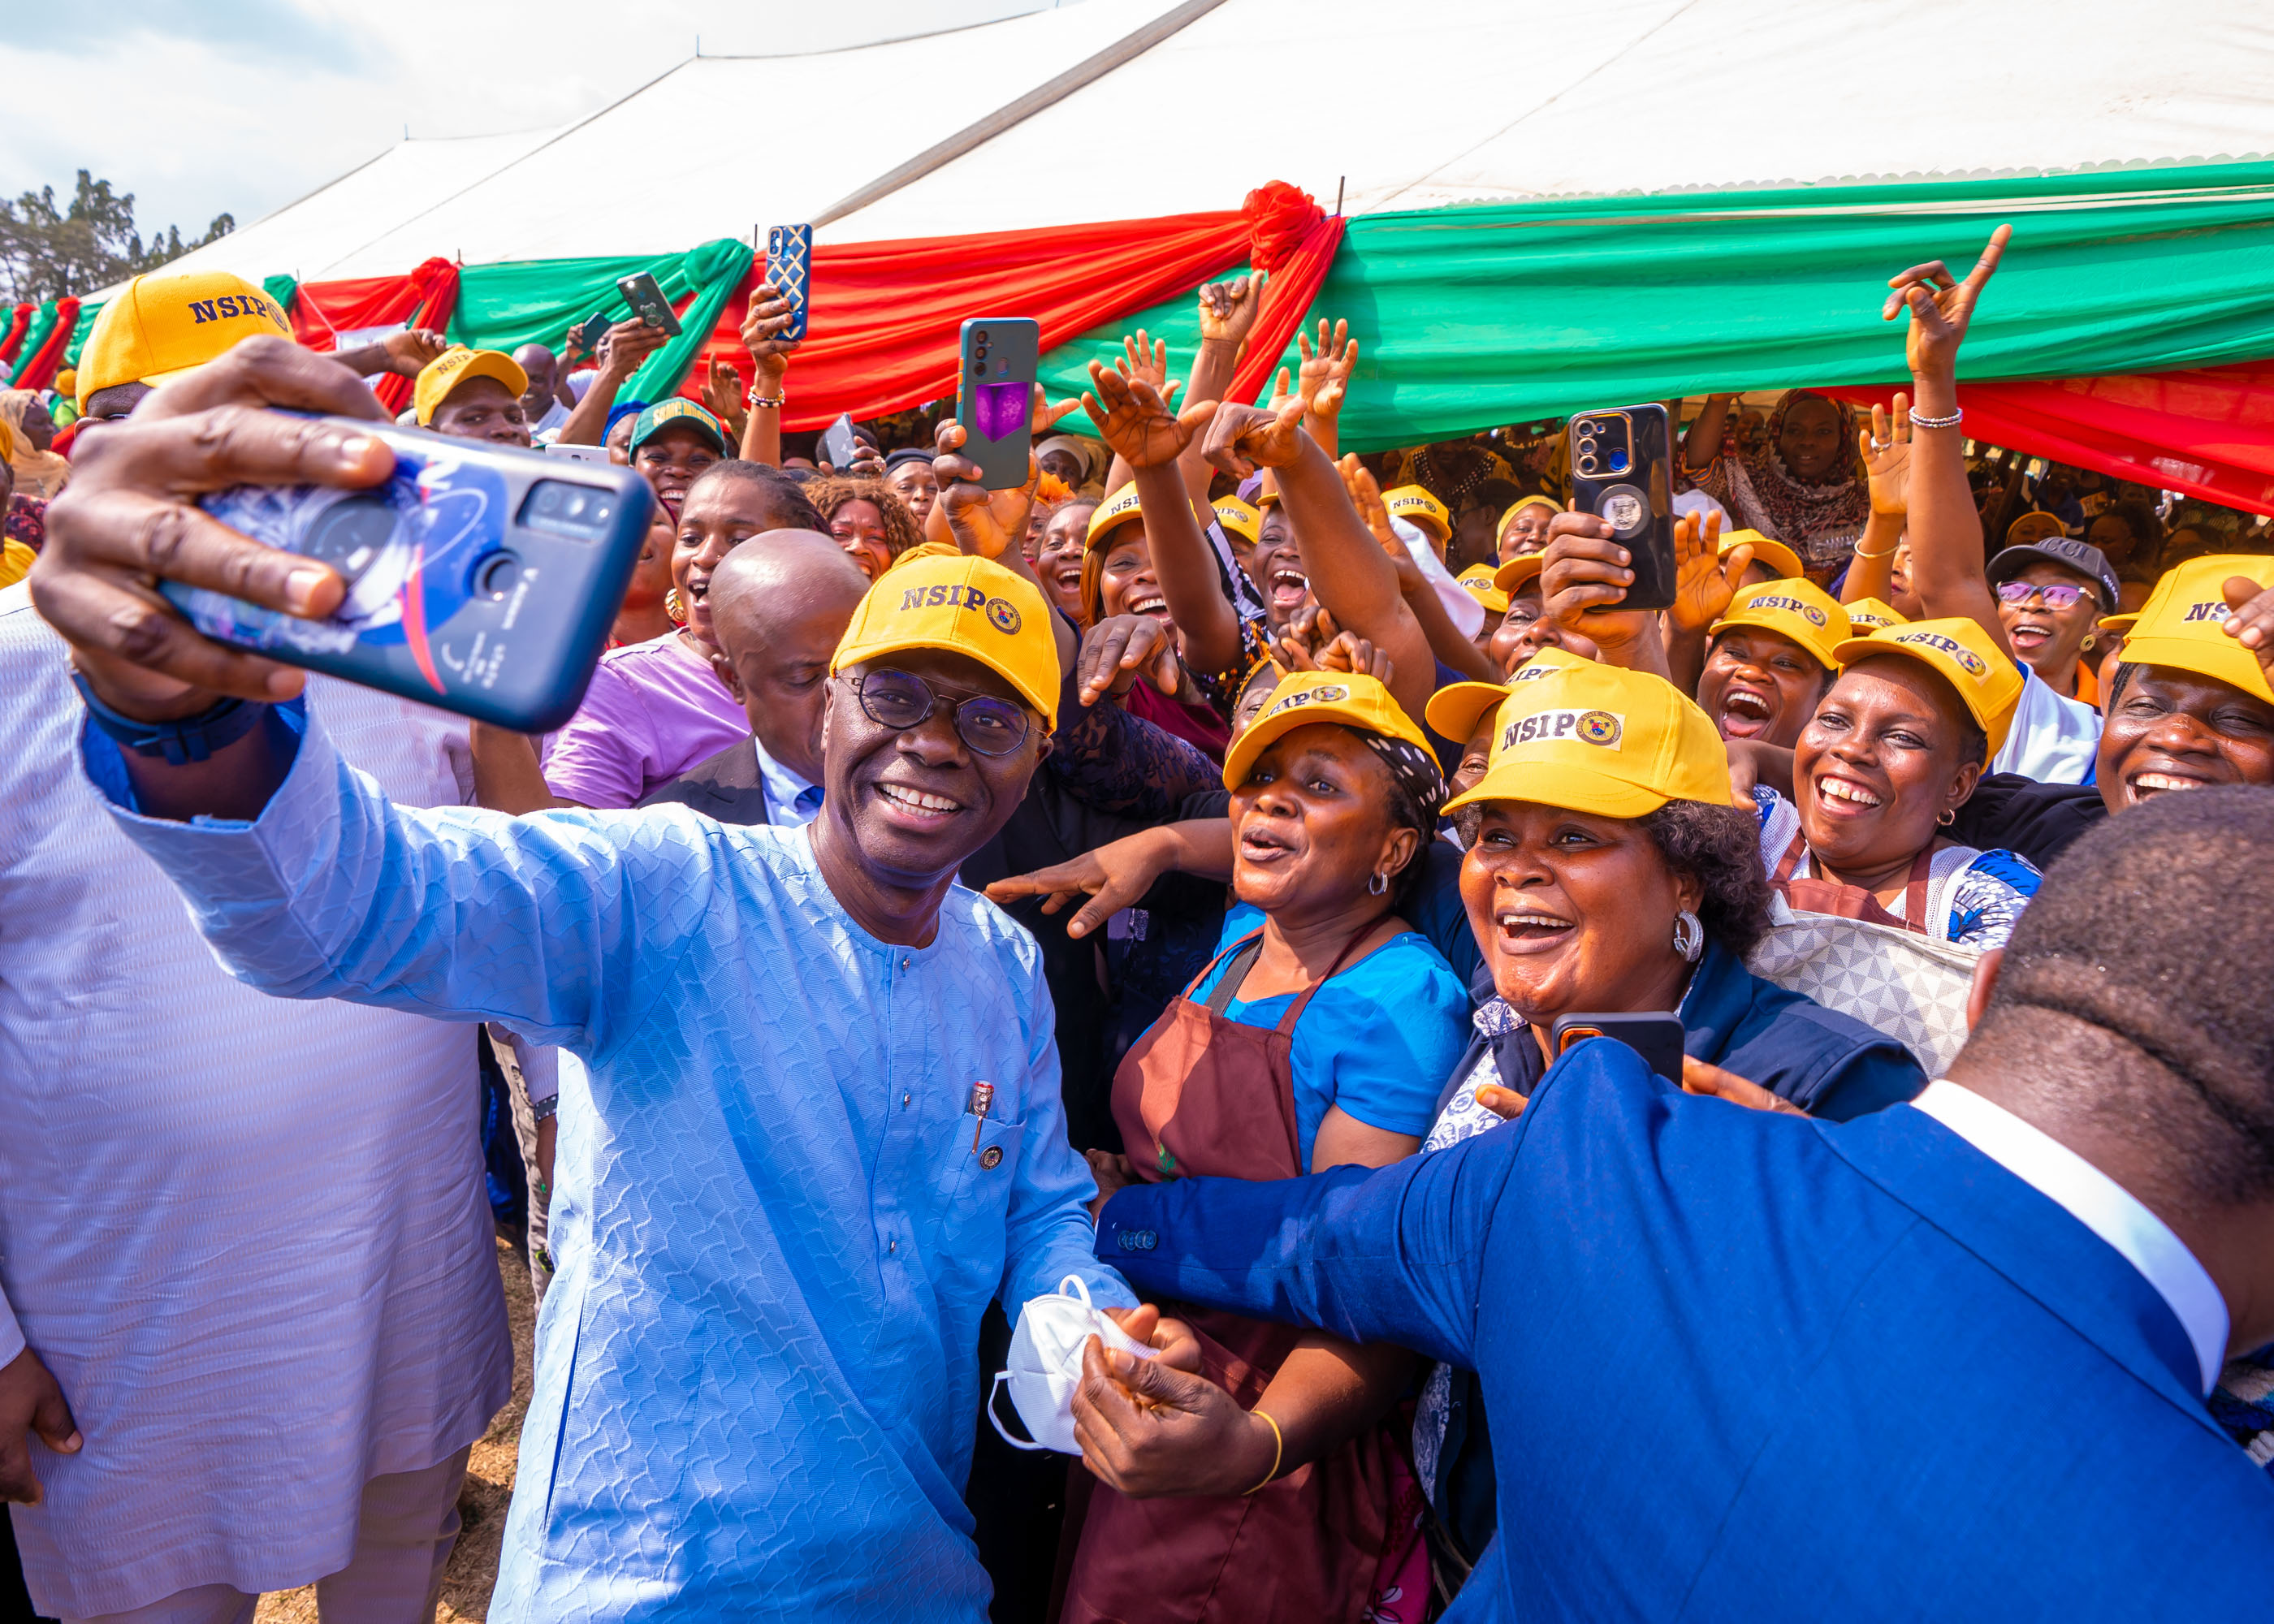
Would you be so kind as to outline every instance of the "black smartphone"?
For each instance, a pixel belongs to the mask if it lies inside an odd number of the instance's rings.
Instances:
[[[1032,392],[1039,361],[1039,325],[1033,319],[980,318],[965,320],[960,329],[957,419],[968,433],[961,455],[980,465],[983,487],[990,489],[1016,489],[1027,482],[1031,446]]]
[[[578,348],[587,356],[597,357],[600,342],[613,324],[606,312],[596,312],[574,329],[574,338]]]
[[[671,336],[679,336],[683,329],[652,274],[644,272],[618,279],[617,285],[632,313],[651,327],[659,328]]]
[[[1575,1043],[1592,1038],[1608,1038],[1625,1044],[1641,1056],[1654,1073],[1677,1086],[1681,1086],[1685,1032],[1677,1015],[1665,1012],[1614,1012],[1610,1013],[1569,1013],[1556,1018],[1551,1026],[1551,1047],[1558,1057]]]
[[[1675,603],[1677,575],[1674,550],[1669,418],[1662,404],[1650,403],[1583,412],[1572,417],[1569,425],[1573,511],[1594,513],[1610,523],[1615,541],[1629,551],[1634,576],[1622,607],[1638,610],[1664,610]]]
[[[765,277],[790,304],[790,323],[779,336],[788,342],[802,342],[808,334],[808,311],[812,244],[812,227],[809,223],[772,227],[767,235],[767,266]]]
[[[528,733],[559,728],[579,706],[646,537],[653,500],[647,481],[632,469],[341,418],[341,425],[382,440],[395,452],[395,470],[386,484],[359,492],[318,486],[238,486],[200,498],[201,508],[248,538],[328,563],[348,581],[347,596],[335,614],[320,620],[292,617],[210,590],[163,582],[162,590],[202,633],[269,657]]]

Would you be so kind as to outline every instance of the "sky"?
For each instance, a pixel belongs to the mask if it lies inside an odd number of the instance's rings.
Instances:
[[[19,111],[0,151],[0,197],[50,185],[66,198],[81,167],[136,197],[136,222],[145,236],[172,222],[192,237],[222,211],[245,224],[313,190],[403,139],[483,134],[557,125],[591,114],[696,54],[767,56],[828,49],[1046,10],[1054,0],[864,0],[847,5],[703,0],[548,0],[541,6],[493,0],[394,0],[383,8],[343,0],[151,0],[94,9],[7,0],[0,7],[0,94]],[[691,127],[728,141],[744,119],[756,142],[779,151],[784,139],[758,109],[690,108]]]

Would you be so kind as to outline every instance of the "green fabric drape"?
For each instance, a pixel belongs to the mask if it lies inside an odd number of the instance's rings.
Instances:
[[[297,279],[290,274],[278,274],[263,278],[263,289],[290,320],[297,297],[298,285]]]
[[[2162,371],[2274,357],[2274,163],[2241,163],[2066,176],[1547,201],[1358,216],[1308,317],[1346,318],[1363,357],[1341,426],[1346,449],[1416,444],[1495,424],[1566,415],[1582,408],[1731,390],[1881,382],[1903,378],[1902,324],[1879,319],[1886,278],[1912,263],[1943,257],[1962,275],[1997,222],[2012,222],[2015,238],[1968,338],[1962,372],[1974,380],[2067,377]],[[1198,325],[1188,297],[1105,326],[1044,357],[1043,376],[1054,389],[1069,388],[1089,357],[1118,352],[1119,335],[1144,321],[1188,363]]]
[[[66,342],[64,363],[65,366],[75,367],[81,351],[103,306],[98,304],[87,303],[81,305],[74,327]]]
[[[619,320],[629,313],[615,284],[618,279],[644,271],[653,274],[665,297],[675,304],[690,294],[694,299],[681,313],[682,334],[665,346],[625,385],[623,398],[654,400],[675,391],[727,300],[750,268],[752,252],[745,244],[720,238],[680,254],[651,258],[543,260],[464,267],[448,336],[468,346],[508,351],[532,341],[560,348],[570,326],[602,311]]]

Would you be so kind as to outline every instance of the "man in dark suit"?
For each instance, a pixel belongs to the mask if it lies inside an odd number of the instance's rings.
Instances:
[[[2274,1486],[2203,1406],[2225,1357],[2274,1342],[2274,792],[2238,786],[2161,796],[2085,836],[2052,869],[1988,982],[1986,1011],[1960,1059],[1916,1101],[1841,1124],[1751,1111],[1669,1089],[1623,1045],[1586,1041],[1552,1067],[1517,1121],[1434,1155],[1274,1184],[1198,1179],[1123,1190],[1103,1209],[1097,1249],[1142,1290],[1408,1346],[1480,1374],[1498,1476],[1497,1534],[1448,1617],[1464,1619],[2096,1620],[2261,1617],[2274,1563]],[[1141,1493],[1155,1452],[1206,1442],[1269,1481],[1335,1442],[1288,1432],[1182,1370],[1105,1354],[1093,1341],[1075,1417],[1093,1470]]]
[[[762,532],[734,548],[712,575],[708,590],[713,627],[725,658],[712,661],[721,679],[742,703],[754,732],[648,794],[638,805],[680,804],[725,823],[801,825],[811,821],[821,805],[824,684],[832,655],[869,583],[832,538],[807,530]]]

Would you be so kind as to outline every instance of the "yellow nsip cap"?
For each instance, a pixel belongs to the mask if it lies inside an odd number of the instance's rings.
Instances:
[[[2274,559],[2253,555],[2210,554],[2176,566],[2160,578],[2126,635],[2120,658],[2126,663],[2170,667],[2209,677],[2263,699],[2274,700],[2274,692],[2255,655],[2222,629],[2230,612],[2222,590],[2224,582],[2233,576],[2246,576],[2263,587],[2274,586]],[[2105,628],[2114,617],[2105,617],[2100,623]]]
[[[1449,803],[1447,810],[1487,801],[1520,801],[1620,818],[1641,817],[1675,800],[1748,808],[1752,804],[1734,793],[1725,745],[1705,712],[1663,679],[1650,673],[1577,660],[1552,667],[1539,680],[1514,681],[1496,716],[1490,767],[1476,786]],[[1537,658],[1518,677],[1538,666]]]
[[[1466,741],[1487,711],[1497,709],[1520,684],[1540,681],[1563,666],[1589,663],[1559,647],[1548,646],[1541,649],[1504,683],[1495,684],[1472,680],[1450,684],[1434,692],[1425,708],[1425,718],[1429,727],[1443,738],[1460,744]]]
[[[1949,682],[1986,737],[1986,758],[1994,757],[2006,741],[2026,681],[2017,662],[1999,649],[1978,623],[1963,616],[1912,621],[1844,641],[1835,651],[1842,667],[1875,656],[1898,654],[1924,663]]]
[[[239,276],[222,272],[169,274],[162,272],[136,277],[101,310],[77,362],[73,397],[81,412],[93,394],[123,384],[138,382],[154,386],[213,361],[246,337],[270,333],[291,341],[295,335],[285,312],[261,289]]]
[[[1257,508],[1236,496],[1224,496],[1212,503],[1212,508],[1220,524],[1228,534],[1240,538],[1253,547],[1260,538],[1261,514]]]
[[[1495,543],[1504,538],[1511,523],[1525,508],[1536,506],[1543,507],[1552,515],[1562,514],[1566,510],[1562,503],[1553,498],[1534,492],[1522,497],[1502,512],[1495,526]]]
[[[1517,555],[1498,568],[1493,577],[1495,585],[1510,598],[1539,577],[1543,572],[1546,560],[1544,551]]]
[[[905,561],[876,582],[859,603],[832,660],[832,673],[892,653],[912,650],[937,650],[968,657],[1000,675],[1055,728],[1060,680],[1058,652],[1049,611],[1035,584],[992,560],[960,554]]]
[[[1427,532],[1441,553],[1451,537],[1451,518],[1444,504],[1425,488],[1418,485],[1407,485],[1383,492],[1382,500],[1390,515],[1403,519]]]
[[[1774,632],[1796,643],[1827,669],[1838,669],[1840,646],[1851,636],[1851,623],[1845,608],[1806,579],[1781,579],[1742,590],[1734,596],[1727,613],[1708,628],[1708,638],[1717,636],[1730,627],[1745,626]]]
[[[1270,701],[1250,726],[1232,741],[1225,755],[1223,780],[1227,789],[1237,790],[1244,785],[1258,757],[1277,737],[1313,724],[1337,724],[1405,743],[1427,756],[1430,750],[1422,733],[1390,695],[1383,683],[1369,675],[1337,672],[1312,671],[1288,673],[1274,688]]]
[[[1753,548],[1752,561],[1770,570],[1773,579],[1798,579],[1806,576],[1805,568],[1796,551],[1782,542],[1768,538],[1755,529],[1741,529],[1721,532],[1718,541],[1717,553],[1723,558],[1737,545],[1749,545]]]
[[[1505,613],[1509,603],[1509,595],[1496,585],[1495,567],[1480,563],[1465,568],[1457,578],[1457,583],[1474,597],[1488,613]]]
[[[1086,547],[1093,549],[1100,545],[1103,537],[1115,527],[1140,515],[1140,506],[1136,486],[1133,484],[1121,489],[1092,511],[1086,531]]]
[[[1859,635],[1881,628],[1908,624],[1908,619],[1885,600],[1871,598],[1846,603],[1843,606],[1852,627]]]
[[[415,420],[421,427],[429,425],[434,413],[455,388],[471,380],[483,377],[496,380],[517,398],[529,386],[525,372],[507,355],[497,351],[454,346],[420,370],[414,386]]]

